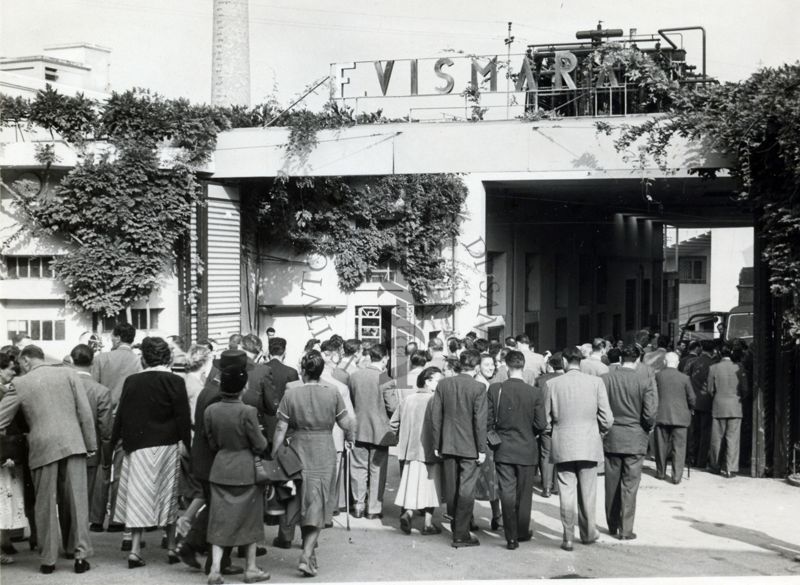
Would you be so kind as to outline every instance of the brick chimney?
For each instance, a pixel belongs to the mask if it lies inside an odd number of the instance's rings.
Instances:
[[[212,105],[241,105],[248,106],[250,102],[249,24],[248,0],[214,0],[213,29],[212,82]]]

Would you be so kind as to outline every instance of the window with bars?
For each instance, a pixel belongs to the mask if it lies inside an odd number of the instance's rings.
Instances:
[[[378,266],[369,267],[367,274],[366,282],[376,283],[385,282],[397,282],[397,267],[395,263],[391,262]]]
[[[6,270],[7,278],[12,279],[30,278],[43,279],[53,278],[53,273],[51,264],[54,260],[54,256],[6,256]]]
[[[679,277],[681,283],[692,284],[706,284],[707,280],[706,273],[706,259],[699,257],[686,257],[679,259]]]
[[[155,309],[151,308],[149,311],[149,323],[148,320],[148,309],[131,309],[131,324],[138,330],[159,329],[159,315],[164,310],[159,308]],[[107,317],[103,319],[103,329],[110,332],[119,323],[127,322],[127,318],[124,312],[114,317]]]
[[[8,339],[12,340],[17,333],[27,333],[33,341],[61,341],[65,339],[65,319],[57,320],[11,320],[7,321]]]

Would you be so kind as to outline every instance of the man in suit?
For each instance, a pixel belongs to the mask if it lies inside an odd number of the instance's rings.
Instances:
[[[714,471],[720,471],[724,477],[731,478],[738,472],[739,462],[740,435],[742,416],[742,399],[747,392],[747,384],[745,370],[731,360],[732,347],[726,343],[721,349],[721,361],[711,366],[709,370],[707,388],[713,400],[711,413],[713,418],[710,445],[710,465]],[[724,450],[725,456],[723,465],[721,458],[723,438],[725,445]]]
[[[604,438],[605,468],[606,518],[609,532],[623,540],[631,540],[636,538],[633,528],[636,508],[636,499],[645,455],[647,451],[648,435],[654,424],[657,410],[657,397],[648,381],[637,373],[637,361],[642,355],[637,347],[630,345],[622,349],[622,366],[601,378],[606,388],[615,423]]]
[[[70,353],[73,367],[89,402],[94,418],[98,451],[95,455],[87,458],[87,482],[90,526],[94,524],[102,527],[102,521],[105,510],[98,510],[94,505],[101,499],[95,497],[94,492],[101,487],[96,482],[98,468],[101,460],[110,461],[113,453],[113,445],[111,445],[112,423],[113,419],[112,412],[111,393],[108,388],[94,381],[91,374],[91,367],[95,353],[89,345],[79,344]],[[59,512],[62,528],[62,537],[66,539],[70,532],[70,516],[69,509],[65,507],[60,507]],[[65,541],[65,549],[68,554],[74,554],[75,542]]]
[[[269,363],[257,363],[256,359],[262,352],[261,340],[253,334],[243,336],[241,346],[247,357],[247,364],[246,369],[248,376],[247,384],[241,398],[243,403],[255,407],[258,413],[258,419],[264,436],[269,443],[273,437],[268,431],[266,421],[272,411],[271,398],[274,393],[272,388],[273,384],[273,371]]]
[[[110,390],[113,413],[116,412],[125,379],[130,375],[142,371],[141,359],[131,348],[137,330],[128,323],[118,323],[111,333],[112,351],[97,354],[93,359],[91,371],[93,379]],[[92,509],[98,511],[90,528],[94,532],[102,532],[105,513],[110,499],[110,514],[108,532],[121,532],[125,529],[122,524],[112,522],[115,512],[119,478],[121,472],[124,453],[121,446],[113,446],[112,459],[101,459],[101,486],[93,491],[94,499],[91,505]]]
[[[523,353],[513,350],[506,355],[506,364],[509,370],[509,377],[507,381],[490,385],[488,392],[488,428],[496,431],[502,441],[493,453],[499,486],[505,535],[509,551],[517,549],[520,541],[528,541],[533,537],[530,529],[533,484],[538,457],[536,446],[536,435],[544,431],[547,425],[543,397],[521,379],[525,363]]]
[[[368,350],[369,362],[367,366],[352,373],[350,377],[350,390],[357,423],[356,440],[351,457],[351,470],[354,504],[354,516],[358,518],[365,515],[369,519],[382,518],[382,503],[386,480],[389,446],[394,443],[395,437],[390,427],[390,418],[398,404],[395,381],[391,379],[386,371],[388,356],[386,347],[381,344],[375,344]]]
[[[591,351],[588,357],[581,361],[581,371],[590,375],[601,376],[609,372],[609,367],[603,362],[603,358],[605,353],[605,340],[602,338],[595,338],[591,345]]]
[[[69,540],[74,543],[74,571],[81,574],[90,568],[87,558],[92,552],[89,534],[86,458],[95,454],[97,447],[97,440],[92,411],[87,397],[75,373],[69,368],[45,365],[43,351],[38,346],[28,345],[20,352],[19,363],[25,375],[14,380],[15,390],[8,390],[0,404],[0,429],[5,429],[21,408],[29,427],[29,463],[36,492],[35,519],[40,549],[40,570],[44,575],[54,572],[60,546],[57,505],[58,499],[72,511]]]
[[[679,484],[682,478],[686,454],[686,444],[688,428],[691,422],[691,415],[695,402],[694,392],[689,377],[678,370],[679,358],[675,352],[668,352],[665,356],[665,368],[655,376],[658,390],[658,409],[656,418],[655,443],[657,479],[666,479],[666,463],[671,453],[672,460],[672,480],[674,484]]]
[[[350,339],[345,341],[343,347],[343,356],[339,366],[343,370],[350,375],[359,369],[359,363],[361,356],[362,342],[357,339]]]
[[[442,379],[436,388],[431,407],[431,423],[436,455],[443,458],[444,483],[443,488],[448,513],[452,518],[452,547],[479,546],[479,540],[470,534],[475,494],[479,473],[478,466],[486,460],[487,400],[485,386],[474,379],[481,360],[480,353],[474,350],[464,350],[459,357],[459,372],[454,376]]]
[[[444,371],[446,363],[446,358],[444,354],[444,344],[441,338],[435,337],[428,342],[428,349],[430,356],[430,360],[427,365],[429,367],[438,367],[440,370]]]
[[[546,373],[545,360],[543,355],[535,352],[533,347],[531,346],[529,337],[526,334],[516,335],[517,350],[523,353],[527,369],[532,371],[534,379],[541,374]]]
[[[562,550],[573,551],[575,518],[577,506],[580,538],[584,544],[593,544],[599,537],[595,521],[597,466],[602,451],[601,434],[609,430],[614,421],[604,384],[600,378],[582,373],[580,369],[581,353],[577,347],[568,347],[562,351],[565,373],[546,382],[545,409],[549,426],[552,430],[551,460],[555,464],[560,496],[560,512],[563,529]]]
[[[686,352],[680,356],[680,359],[678,369],[681,373],[686,373],[689,366],[699,355],[701,351],[701,345],[699,341],[693,340],[688,344]]]
[[[716,350],[713,340],[701,340],[701,347],[702,353],[687,366],[686,373],[690,378],[695,395],[695,409],[690,430],[690,458],[696,467],[707,468],[710,448],[710,442],[712,422],[712,398],[708,391],[708,375],[714,360]]]
[[[558,489],[554,474],[555,468],[550,458],[552,437],[551,436],[551,430],[546,428],[540,432],[537,438],[538,446],[540,472],[542,480],[542,498],[548,498],[553,494],[558,494]],[[564,373],[564,367],[561,353],[558,352],[549,358],[548,364],[553,371],[543,374],[537,378],[534,388],[535,393],[544,405],[546,400],[547,388],[546,384],[550,380]]]

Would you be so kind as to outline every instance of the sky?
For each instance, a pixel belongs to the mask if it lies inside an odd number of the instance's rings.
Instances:
[[[491,0],[356,0],[334,2],[319,0],[250,0],[251,87],[253,104],[274,96],[284,105],[330,72],[330,63],[354,61],[437,56],[450,49],[480,55],[504,54],[508,20],[512,22],[513,52],[522,54],[528,43],[572,42],[576,31],[594,28],[601,19],[606,28],[637,29],[640,34],[655,33],[660,28],[701,25],[707,29],[708,73],[724,81],[742,80],[760,66],[775,66],[800,59],[799,13],[796,0],[603,0]],[[111,81],[115,90],[144,86],[170,97],[185,96],[196,102],[210,101],[212,14],[213,0],[0,0],[0,57],[40,54],[44,46],[81,41],[112,48]],[[684,40],[690,60],[700,64],[700,34],[687,33]]]

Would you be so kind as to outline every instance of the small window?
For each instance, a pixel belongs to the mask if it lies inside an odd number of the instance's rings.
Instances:
[[[41,321],[37,320],[31,320],[30,325],[30,335],[32,340],[37,340],[37,341],[42,339],[41,334]]]
[[[55,320],[55,340],[65,340],[65,320]]]
[[[681,283],[692,284],[706,284],[706,262],[705,258],[697,258],[688,257],[679,259],[679,277]]]
[[[45,80],[54,82],[58,81],[58,76],[57,69],[53,67],[45,67]]]
[[[52,278],[53,274],[51,264],[53,260],[53,256],[35,256],[31,257],[25,256],[6,256],[6,264],[7,278],[11,279],[28,278]]]
[[[8,320],[7,323],[7,330],[8,340],[13,340],[13,337],[18,333],[28,333],[28,320]]]
[[[48,321],[42,321],[42,341],[53,341],[53,321],[46,320]]]
[[[383,265],[370,267],[367,273],[366,281],[371,283],[390,282],[396,282],[397,278],[397,266],[393,263],[387,263]]]

